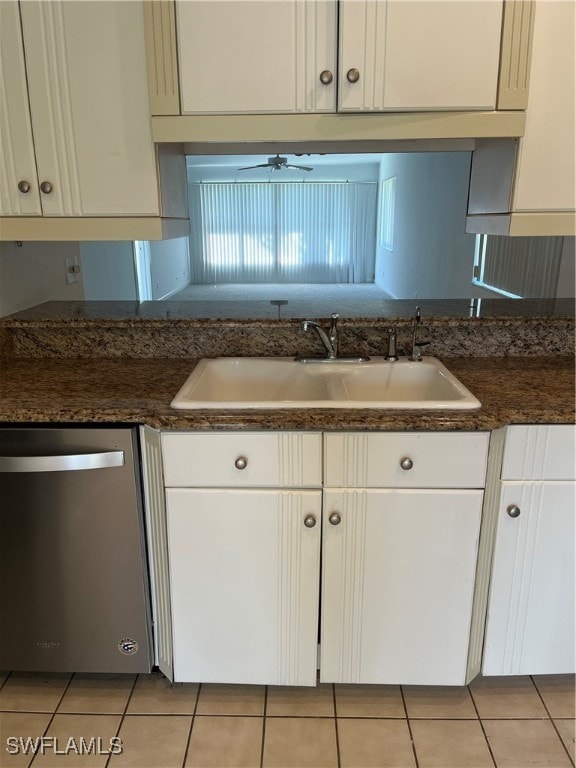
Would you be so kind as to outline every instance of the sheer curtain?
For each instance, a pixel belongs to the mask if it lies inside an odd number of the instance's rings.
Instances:
[[[230,183],[194,183],[190,185],[191,247],[191,269],[193,283],[216,283],[243,282],[248,283],[287,282],[332,283],[373,282],[376,226],[377,184],[354,182],[234,182]]]

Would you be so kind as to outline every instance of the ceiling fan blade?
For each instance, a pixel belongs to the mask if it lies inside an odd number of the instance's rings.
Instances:
[[[297,165],[286,164],[284,167],[292,169],[295,169],[303,171],[312,171],[315,170],[311,167],[309,167]]]
[[[262,168],[268,168],[270,167],[268,163],[264,164],[260,164],[252,166],[239,168],[236,170],[247,170],[264,167]]]

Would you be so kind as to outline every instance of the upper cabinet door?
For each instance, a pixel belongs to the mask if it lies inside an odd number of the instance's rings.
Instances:
[[[576,163],[576,102],[576,74],[574,64],[576,9],[574,2],[541,2],[536,5],[531,75],[525,134],[519,145],[513,205],[514,211],[565,211],[572,214],[572,235],[574,231],[574,211],[576,207],[576,188],[574,170]]]
[[[339,80],[340,84],[338,109],[344,111],[493,110],[496,104],[503,4],[498,0],[340,0]]]
[[[157,215],[159,211],[154,145],[151,136],[147,93],[142,3],[132,2],[65,1],[41,2],[30,0],[20,4],[29,99],[43,213],[49,216]]]
[[[255,0],[237,1],[186,0],[177,3],[177,21],[182,114],[267,113],[318,112],[335,110],[336,77],[335,68],[336,28],[336,0]]]
[[[18,3],[14,0],[6,0],[0,3],[0,153],[2,157],[0,164],[0,215],[41,215],[42,211],[37,176],[27,91],[26,74]]]

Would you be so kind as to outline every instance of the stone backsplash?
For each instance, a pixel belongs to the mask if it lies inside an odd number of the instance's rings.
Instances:
[[[50,304],[44,305],[41,313],[27,311],[0,320],[0,355],[21,358],[195,358],[225,356],[286,356],[323,354],[322,346],[315,332],[304,333],[298,319],[261,319],[257,320],[203,319],[178,316],[147,316],[134,311],[134,305],[128,302],[110,305],[105,316],[87,312],[81,303],[71,302],[66,310],[57,302],[51,313]],[[441,358],[458,357],[574,356],[574,318],[563,316],[525,317],[427,317],[424,313],[417,337],[421,341],[430,341],[424,352]],[[412,322],[409,316],[389,318],[342,318],[339,324],[340,354],[380,356],[387,352],[387,328],[395,327],[398,337],[398,346],[406,352],[411,348]]]

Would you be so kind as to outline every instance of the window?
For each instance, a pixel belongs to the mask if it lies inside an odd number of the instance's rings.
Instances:
[[[349,283],[373,282],[376,228],[377,184],[369,182],[203,182],[190,184],[191,248],[192,282],[197,283],[266,283],[270,282]]]

